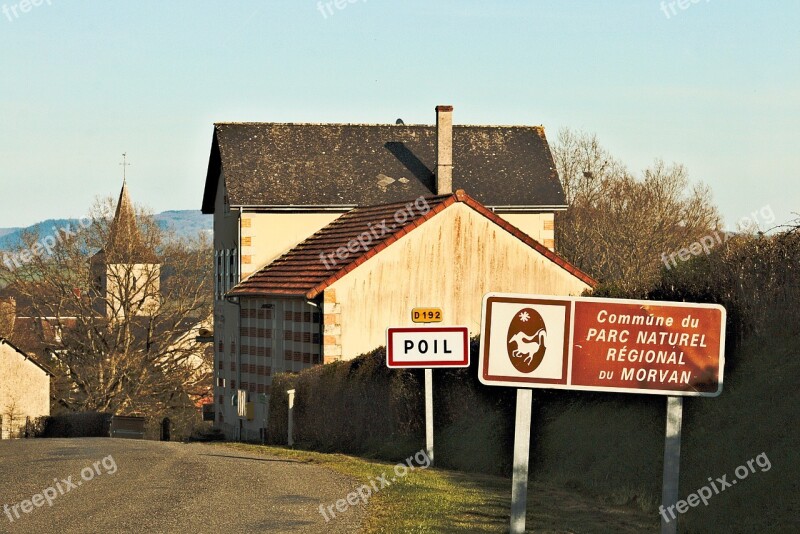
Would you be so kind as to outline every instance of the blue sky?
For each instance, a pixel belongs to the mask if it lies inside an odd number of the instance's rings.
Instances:
[[[115,1],[39,0],[24,13],[19,0],[0,0],[0,182],[3,194],[0,226],[24,226],[43,219],[84,215],[95,196],[116,195],[121,183],[121,153],[129,153],[129,184],[133,198],[155,210],[199,209],[214,121],[345,122],[393,123],[400,116],[408,123],[432,123],[436,104],[454,104],[457,124],[543,124],[552,140],[563,126],[595,133],[607,148],[636,172],[659,158],[686,164],[693,180],[708,183],[729,227],[742,217],[769,205],[781,223],[800,210],[800,1],[685,0],[687,8],[659,0],[589,1],[360,0],[327,10],[315,0],[249,1]]]

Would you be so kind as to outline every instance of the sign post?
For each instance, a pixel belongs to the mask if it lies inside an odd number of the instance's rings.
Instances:
[[[513,461],[511,514],[510,529],[510,534],[521,534],[525,532],[527,501],[527,490],[529,470],[529,455],[532,408],[532,393],[530,389],[519,388],[517,391]]]
[[[289,447],[293,447],[294,443],[293,430],[293,417],[294,405],[295,389],[290,389],[292,390],[287,390],[288,398],[288,410],[287,439],[287,443]]]
[[[665,508],[677,502],[679,495],[679,475],[682,417],[682,397],[671,396],[667,398],[667,409],[664,456],[662,497],[662,506]],[[667,520],[666,514],[662,514],[661,525],[661,534],[675,534],[677,530],[677,517],[671,521]]]
[[[720,305],[634,300],[488,293],[483,300],[479,362],[479,378],[482,384],[520,388],[543,388],[665,395],[669,397],[664,457],[663,506],[667,508],[677,502],[682,408],[681,396],[716,396],[722,393],[726,310]],[[515,438],[511,525],[512,532],[523,532],[525,518],[522,484],[527,483],[531,401],[518,392]],[[663,532],[675,532],[677,518],[672,522],[662,522]],[[523,412],[527,405],[527,421]]]
[[[432,368],[448,368],[469,367],[469,329],[465,326],[435,326],[433,327],[391,327],[387,329],[387,367],[392,368],[420,368],[425,370],[425,409],[426,451],[433,465],[434,458],[433,399]],[[434,309],[424,309],[434,314],[433,319],[437,319]]]
[[[432,373],[432,369],[427,368],[424,372],[425,378],[425,409],[426,431],[426,450],[432,465],[434,461],[433,417],[433,396]]]

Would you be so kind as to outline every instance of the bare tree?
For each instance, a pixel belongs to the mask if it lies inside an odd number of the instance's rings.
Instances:
[[[122,195],[114,216],[112,199],[99,202],[93,207],[90,217],[67,232],[58,231],[58,243],[49,253],[35,254],[37,244],[48,243],[47,233],[27,234],[16,258],[26,251],[28,261],[18,266],[1,266],[2,274],[20,301],[24,301],[34,319],[32,332],[51,359],[50,364],[54,371],[55,401],[67,410],[76,411],[90,410],[158,415],[184,409],[211,391],[212,358],[206,347],[196,343],[189,331],[211,317],[210,243],[202,235],[194,240],[177,240],[158,227],[151,215],[130,205],[122,208]]]
[[[701,185],[690,187],[687,170],[679,164],[668,165],[658,160],[637,179],[598,143],[596,136],[563,129],[552,149],[569,205],[568,210],[557,217],[556,236],[559,252],[603,282],[615,284],[627,293],[644,294],[656,280],[661,268],[665,268],[664,257],[720,229],[720,216],[712,203],[709,189]]]
[[[11,394],[6,403],[2,414],[3,418],[6,422],[7,433],[10,438],[15,438],[20,436],[21,432],[18,421],[24,417],[24,413],[19,405],[18,396]]]
[[[0,299],[0,337],[9,338],[14,330],[16,318],[16,303],[13,297],[5,299]]]

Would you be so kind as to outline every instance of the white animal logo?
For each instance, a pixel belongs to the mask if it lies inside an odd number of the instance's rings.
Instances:
[[[517,348],[512,353],[512,357],[519,358],[525,356],[524,362],[527,364],[531,363],[535,355],[544,343],[546,336],[546,330],[540,329],[532,336],[528,336],[523,332],[520,331],[509,339],[509,343],[515,343]]]

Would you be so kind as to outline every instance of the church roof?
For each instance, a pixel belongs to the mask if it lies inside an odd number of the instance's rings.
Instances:
[[[103,251],[107,263],[153,264],[159,263],[155,254],[146,244],[137,223],[134,207],[129,194],[126,182],[123,182],[114,218],[109,229],[108,241]]]

